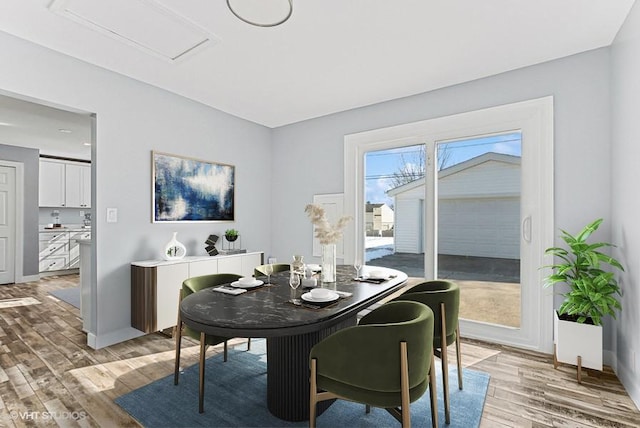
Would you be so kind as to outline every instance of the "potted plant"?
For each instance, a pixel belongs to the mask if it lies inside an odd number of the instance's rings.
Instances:
[[[235,229],[227,229],[225,232],[225,239],[226,237],[227,241],[232,242],[236,241],[239,235],[239,232]]]
[[[561,229],[561,237],[569,248],[552,247],[545,250],[545,255],[555,256],[555,263],[544,267],[552,268],[552,273],[545,278],[544,286],[549,287],[559,284],[566,284],[569,288],[567,292],[563,293],[564,301],[554,315],[554,367],[560,362],[578,365],[578,380],[580,381],[582,366],[602,371],[602,318],[606,315],[616,316],[615,311],[621,309],[621,305],[616,295],[620,295],[620,289],[615,278],[614,269],[624,270],[620,262],[600,250],[615,245],[605,242],[587,243],[588,238],[599,228],[604,219],[597,219],[586,226],[575,236]]]

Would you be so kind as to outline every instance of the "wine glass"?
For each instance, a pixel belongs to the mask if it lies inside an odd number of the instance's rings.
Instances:
[[[356,258],[353,265],[355,269],[356,273],[356,278],[358,278],[360,277],[360,273],[362,266],[362,262],[360,259]]]
[[[291,272],[289,280],[289,284],[292,290],[291,291],[292,299],[295,300],[296,290],[299,286],[301,281],[300,282],[300,277],[297,273]]]
[[[268,277],[267,284],[271,284],[270,281],[270,277],[272,273],[273,275],[273,265],[269,263],[264,266],[264,272],[267,276]]]

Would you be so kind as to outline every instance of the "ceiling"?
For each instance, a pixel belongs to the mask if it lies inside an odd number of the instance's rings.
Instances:
[[[41,154],[74,159],[91,160],[91,115],[71,112],[16,98],[0,95],[0,144],[39,149]]]
[[[613,40],[635,0],[446,0],[294,0],[293,16],[281,26],[270,28],[254,27],[239,20],[227,9],[225,0],[3,0],[0,4],[0,30],[96,65],[181,95],[242,118],[270,127],[276,127],[320,116],[452,85],[609,45]],[[258,0],[263,3],[278,0]]]

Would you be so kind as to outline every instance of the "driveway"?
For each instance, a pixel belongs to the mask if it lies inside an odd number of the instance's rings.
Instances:
[[[521,303],[520,282],[520,260],[478,257],[438,255],[438,278],[454,280],[460,287],[461,291],[460,310],[460,318],[518,328],[520,324]],[[367,248],[367,254],[379,256],[366,261],[366,265],[388,267],[405,272],[409,277],[417,279],[424,278],[424,254],[392,253],[394,247],[386,245],[382,248],[378,247]],[[410,281],[414,284],[420,281]]]
[[[520,260],[479,257],[444,255],[438,255],[438,277],[442,279],[468,280],[513,283],[520,283]],[[403,271],[410,277],[424,278],[424,254],[393,253],[368,260],[366,265],[387,267]],[[377,247],[371,250],[381,252]]]

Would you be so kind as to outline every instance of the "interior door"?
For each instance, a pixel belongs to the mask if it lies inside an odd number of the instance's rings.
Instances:
[[[15,282],[15,236],[16,220],[15,216],[16,204],[16,172],[14,167],[0,166],[0,284],[7,284]]]

